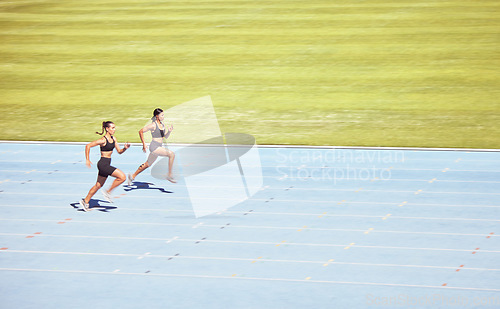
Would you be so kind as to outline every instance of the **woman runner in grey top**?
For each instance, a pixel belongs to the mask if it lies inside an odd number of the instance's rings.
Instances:
[[[138,132],[143,145],[143,150],[145,153],[147,148],[144,139],[144,133],[151,131],[152,136],[152,140],[149,146],[150,153],[146,162],[139,166],[135,173],[128,175],[128,184],[131,185],[134,179],[142,172],[152,165],[159,156],[169,157],[169,169],[165,179],[173,183],[177,183],[173,176],[172,171],[175,155],[171,150],[162,147],[164,138],[167,139],[172,131],[174,126],[166,127],[163,122],[164,118],[164,113],[162,109],[156,108],[153,113],[152,123],[147,125]]]

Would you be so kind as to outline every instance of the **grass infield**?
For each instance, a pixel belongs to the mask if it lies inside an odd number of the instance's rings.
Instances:
[[[499,56],[500,44],[500,1],[441,0],[425,1],[403,0],[222,1],[68,0],[21,0],[0,2],[0,128],[3,140],[91,141],[103,120],[116,122],[118,141],[139,142],[137,131],[146,123],[155,107],[167,108],[199,97],[211,95],[222,132],[240,132],[254,135],[260,144],[488,148],[500,148]]]

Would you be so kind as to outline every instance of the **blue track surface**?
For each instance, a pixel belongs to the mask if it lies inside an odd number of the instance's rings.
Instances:
[[[93,210],[85,213],[78,208],[78,202],[95,182],[97,174],[95,164],[90,170],[84,165],[84,145],[0,143],[0,308],[408,308],[468,308],[478,304],[482,308],[500,308],[500,152],[334,149],[290,148],[259,148],[264,187],[251,198],[225,211],[195,219],[184,181],[175,184],[153,178],[148,171],[138,176],[133,186],[123,186],[114,191],[115,203],[105,203],[99,191],[92,201]],[[135,146],[122,155],[114,154],[112,164],[127,173],[134,171],[145,159],[140,147]],[[98,152],[96,147],[92,152],[92,161],[97,164]]]

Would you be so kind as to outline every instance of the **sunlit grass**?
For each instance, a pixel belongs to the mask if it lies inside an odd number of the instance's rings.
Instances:
[[[0,2],[0,126],[2,139],[84,141],[93,140],[102,120],[113,120],[118,126],[117,136],[121,140],[138,141],[137,130],[144,125],[155,107],[166,108],[210,94],[223,132],[240,132],[255,135],[259,144],[281,144],[500,148],[499,58],[500,36],[500,2],[491,0],[472,1],[397,1],[393,0],[353,1],[179,1],[155,2],[126,0],[84,1],[32,1]]]

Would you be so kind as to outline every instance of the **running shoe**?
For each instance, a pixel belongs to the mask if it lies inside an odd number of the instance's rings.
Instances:
[[[88,203],[86,203],[84,199],[83,199],[79,201],[80,205],[81,205],[84,212],[90,211],[91,210]]]
[[[102,193],[106,201],[110,203],[113,203],[110,193],[106,190],[102,190]]]
[[[134,179],[132,178],[132,174],[129,173],[128,176],[128,186],[131,186],[133,182]]]

